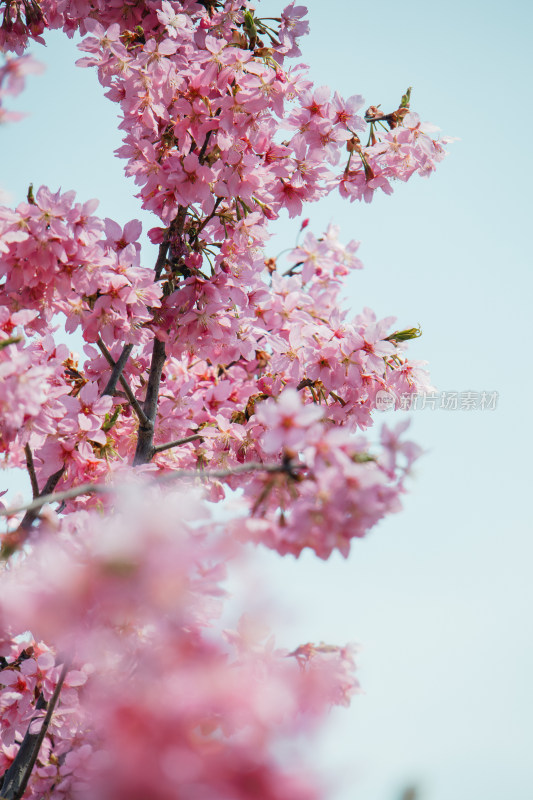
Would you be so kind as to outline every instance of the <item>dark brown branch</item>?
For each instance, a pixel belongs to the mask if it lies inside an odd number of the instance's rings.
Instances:
[[[174,237],[181,237],[183,234],[188,206],[184,206],[180,205],[176,216],[169,226],[164,239],[159,248],[158,256],[154,269],[156,282],[160,278],[167,260],[168,251]]]
[[[161,377],[166,358],[165,343],[154,337],[154,342],[146,395],[143,407],[146,421],[139,424],[137,445],[133,465],[149,463],[153,455],[153,441]]]
[[[48,501],[39,502],[44,497],[52,493],[65,471],[66,467],[64,465],[61,469],[51,475],[47,480],[43,489],[35,500],[37,504],[36,508],[39,508]],[[20,527],[23,530],[29,530],[38,515],[35,511],[36,510],[28,508],[21,522]]]
[[[206,155],[206,151],[213,132],[213,130],[209,130],[206,135],[203,145],[198,156],[199,164],[203,165]],[[220,116],[221,112],[220,107],[215,113],[215,117]]]
[[[206,153],[207,147],[213,131],[209,130],[206,135],[203,145],[199,153],[198,158],[200,164],[203,165]]]
[[[15,758],[11,766],[5,774],[0,792],[2,800],[20,800],[24,793],[39,753],[39,751],[49,726],[67,673],[68,667],[66,662],[63,667],[53,694],[47,706],[41,695],[37,703],[37,709],[47,708],[38,733],[32,733],[32,727],[41,719],[41,715],[35,715],[30,722],[26,733]]]
[[[203,229],[204,229],[208,222],[216,216],[216,212],[222,201],[222,199],[220,196],[215,202],[213,210],[202,222],[195,231],[196,239]]]
[[[0,561],[6,561],[11,555],[22,547],[35,520],[39,515],[40,508],[47,502],[47,498],[51,496],[55,487],[65,472],[66,468],[64,464],[61,469],[49,477],[43,489],[31,503],[22,506],[17,510],[26,512],[18,528],[6,534],[3,538],[2,544],[0,548]],[[11,516],[11,510],[3,510],[0,516]],[[0,795],[0,800],[4,799]]]
[[[117,384],[120,379],[131,352],[133,348],[133,344],[126,344],[124,347],[120,356],[113,369],[111,376],[102,393],[103,396],[108,395],[113,396],[115,393]]]
[[[152,450],[153,454],[154,455],[169,449],[198,440],[202,440],[203,436],[200,434],[192,434],[192,435],[176,440],[163,444],[154,446]]]
[[[366,113],[364,117],[365,121],[369,124],[385,121],[389,122],[393,120],[393,116],[395,112],[391,112],[386,114],[378,112],[379,113],[372,114]]]
[[[143,406],[145,420],[139,424],[136,450],[133,461],[133,466],[149,463],[154,454],[153,441],[162,373],[166,359],[166,351],[164,342],[155,337],[145,399]],[[171,223],[160,246],[155,268],[155,280],[159,280],[166,263],[169,249],[173,241],[176,237],[181,240],[184,232],[188,206],[179,205],[176,216]],[[169,284],[167,283],[163,293],[169,293]]]
[[[34,716],[31,721],[27,731],[11,766],[4,774],[1,792],[2,800],[7,800],[22,796],[27,784],[25,777],[27,769],[27,765],[31,762],[38,734],[36,733],[30,733],[31,726],[38,717]],[[40,694],[36,704],[36,709],[41,710],[47,706],[42,694]]]
[[[32,451],[30,447],[27,443],[24,448],[25,455],[27,468],[31,483],[32,489],[32,495],[34,499],[38,497],[39,491]]]
[[[300,261],[291,266],[290,268],[283,273],[282,272],[282,277],[288,276],[292,276],[294,274],[294,270],[300,266],[304,264],[304,262]]]
[[[135,397],[128,383],[121,373],[118,378],[123,388],[127,398],[135,412],[141,425],[147,423],[147,419],[143,409]],[[114,371],[119,362],[115,362],[109,351],[103,341],[100,338],[97,342],[98,347]],[[124,351],[123,352],[120,358],[122,358]]]
[[[163,242],[159,245],[158,258],[157,258],[154,270],[155,274],[155,281],[159,280],[167,259],[167,256],[170,242],[169,241],[169,233],[167,230],[167,234]]]

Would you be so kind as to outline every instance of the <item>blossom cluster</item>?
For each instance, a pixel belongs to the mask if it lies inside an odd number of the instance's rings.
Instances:
[[[257,415],[264,426],[263,440],[266,451],[279,452],[281,447],[287,459],[300,452],[303,469],[284,475],[257,477],[245,489],[253,504],[254,516],[242,518],[236,525],[240,535],[262,542],[284,554],[289,553],[298,556],[305,547],[311,547],[319,557],[327,559],[336,548],[344,557],[348,555],[352,539],[363,536],[385,515],[399,510],[404,476],[420,453],[418,445],[398,438],[406,427],[406,422],[400,423],[393,432],[384,427],[381,439],[383,450],[379,456],[372,456],[363,437],[349,438],[339,427],[325,427],[322,423],[323,413],[319,406],[302,405],[295,389],[289,389],[282,393],[277,402],[270,401],[258,408]]]
[[[371,201],[377,189],[391,193],[391,181],[429,175],[445,154],[442,139],[410,109],[410,89],[391,114],[311,83],[305,66],[291,63],[308,28],[303,7],[292,3],[275,19],[265,18],[242,0],[1,0],[0,48],[13,53],[0,68],[0,99],[21,89],[24,75],[37,68],[24,49],[52,28],[82,35],[80,67],[95,68],[106,95],[120,110],[123,141],[117,153],[136,185],[141,206],[155,215],[149,236],[159,253],[155,266],[146,262],[140,246],[141,222],[98,218],[96,200],[77,202],[74,192],[39,187],[13,208],[0,205],[0,450],[6,466],[27,468],[35,500],[17,512],[5,499],[0,511],[9,520],[0,540],[4,562],[0,600],[0,772],[4,766],[3,796],[13,768],[19,775],[28,737],[44,733],[34,769],[30,763],[29,796],[94,800],[188,797],[273,800],[319,798],[320,790],[300,766],[283,763],[279,743],[313,727],[332,704],[346,705],[357,689],[352,648],[318,644],[282,651],[252,618],[244,616],[228,631],[220,622],[226,568],[254,542],[297,557],[308,547],[324,560],[335,550],[347,557],[351,544],[400,507],[405,477],[421,451],[403,437],[407,424],[383,428],[379,445],[371,446],[362,433],[372,425],[380,391],[397,398],[432,391],[424,362],[407,359],[406,344],[421,334],[418,328],[398,329],[392,316],[379,320],[368,307],[354,316],[342,307],[341,278],[360,267],[357,241],[342,244],[334,224],[317,237],[302,222],[297,242],[284,259],[266,254],[270,223],[281,215],[299,216],[305,205],[336,191],[352,200]],[[164,489],[166,481],[185,478],[204,485],[203,496]],[[233,492],[233,517],[224,525],[205,502],[220,503]],[[83,355],[73,353],[57,334],[59,324],[63,333],[83,336]],[[40,497],[56,490],[57,509],[41,509]]]
[[[73,787],[79,784],[82,777],[74,773],[81,759],[90,747],[91,734],[87,731],[83,736],[86,743],[82,744],[80,739],[86,719],[80,700],[79,694],[88,678],[88,671],[66,668],[48,646],[28,633],[3,639],[0,645],[0,705],[1,711],[0,746],[0,773],[4,774],[12,765],[19,748],[19,743],[29,730],[36,735],[43,720],[46,704],[51,701],[63,668],[65,673],[61,680],[61,704],[54,716],[46,737],[40,749],[36,768],[32,774],[29,794],[33,797],[41,796],[55,786],[58,796],[65,797]]]
[[[141,230],[130,222],[125,230],[87,215],[79,205],[39,190],[33,203],[22,203],[6,222],[7,253],[1,265],[6,277],[3,289],[7,306],[17,307],[23,297],[26,312],[12,312],[7,330],[20,329],[34,340],[27,348],[5,348],[5,366],[19,390],[19,403],[5,382],[5,424],[12,433],[2,437],[14,464],[21,461],[20,448],[29,444],[33,452],[37,477],[41,483],[63,468],[63,489],[86,480],[101,480],[132,460],[137,419],[121,396],[103,395],[112,370],[99,349],[88,343],[83,367],[46,330],[46,320],[64,313],[66,330],[80,323],[87,341],[108,344],[112,358],[118,360],[121,348],[114,339],[138,343],[136,354],[123,371],[134,394],[141,394],[149,364],[154,331],[166,343],[168,352],[156,422],[155,447],[164,447],[165,442],[193,438],[178,449],[162,449],[152,460],[161,472],[195,467],[226,468],[254,460],[267,463],[289,443],[273,438],[271,416],[262,408],[279,396],[315,415],[321,422],[294,449],[322,453],[330,475],[309,462],[308,481],[291,482],[289,492],[300,544],[287,547],[287,537],[269,534],[271,523],[263,522],[261,540],[269,546],[297,555],[307,545],[326,558],[334,545],[347,556],[350,539],[362,535],[387,512],[398,508],[399,485],[382,487],[396,476],[383,474],[370,459],[361,462],[361,443],[335,434],[338,427],[354,432],[371,426],[378,391],[386,390],[401,396],[431,388],[423,364],[406,360],[404,332],[391,332],[393,317],[378,321],[369,309],[351,320],[339,309],[340,276],[359,265],[354,242],[343,248],[332,225],[318,241],[311,233],[289,254],[290,274],[283,276],[276,271],[254,291],[245,292],[234,277],[222,273],[210,280],[190,277],[160,302],[148,270],[135,265],[118,272],[112,268],[139,257],[134,238]],[[347,524],[322,525],[327,517],[304,496],[323,497],[320,509],[336,509],[332,520],[344,517]],[[371,494],[350,491],[349,471],[362,474]],[[262,478],[251,476],[247,479],[250,491],[263,495]],[[33,370],[19,371],[22,353],[33,362]],[[23,392],[35,374],[39,392]],[[250,500],[256,512],[265,516],[267,505]],[[345,497],[345,504],[333,501],[332,486]],[[42,272],[34,268],[41,251],[44,255]],[[86,233],[90,230],[103,232],[93,242]],[[359,525],[353,525],[354,508],[359,508]],[[151,321],[144,288],[153,304]],[[41,247],[37,235],[44,237],[48,247]],[[63,257],[67,245],[76,254]],[[329,531],[330,544],[319,543]],[[372,509],[362,513],[367,498]],[[52,211],[63,203],[64,213]],[[53,254],[56,243],[62,257]]]
[[[233,630],[223,630],[216,624],[226,592],[223,587],[227,566],[239,555],[235,545],[219,528],[197,496],[170,493],[138,482],[123,490],[112,515],[96,528],[91,514],[80,510],[64,519],[50,518],[29,558],[18,561],[3,581],[0,614],[2,630],[32,628],[34,635],[4,639],[1,646],[0,703],[2,714],[0,768],[8,769],[29,723],[39,717],[39,698],[49,702],[58,681],[60,663],[40,637],[55,642],[56,648],[82,667],[67,670],[53,726],[49,729],[30,782],[30,798],[53,792],[53,797],[166,797],[200,792],[207,796],[313,799],[317,794],[310,781],[276,763],[274,744],[315,724],[332,704],[346,705],[358,687],[351,648],[308,644],[290,652],[276,648],[273,637],[244,615]]]

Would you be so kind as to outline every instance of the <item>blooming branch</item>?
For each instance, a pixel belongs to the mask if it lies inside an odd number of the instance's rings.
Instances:
[[[280,464],[265,464],[251,462],[228,469],[212,470],[176,470],[169,474],[160,476],[153,481],[157,484],[164,484],[178,480],[190,478],[205,480],[218,480],[256,472],[260,473],[293,475],[299,471],[307,468],[304,464],[287,461]],[[86,483],[61,492],[41,494],[33,500],[24,504],[7,508],[0,508],[0,517],[12,517],[24,511],[28,514],[32,513],[51,503],[74,499],[81,496],[95,494],[113,494],[119,491],[119,487],[106,484],[100,484]],[[176,444],[172,443],[160,449],[163,450]],[[190,441],[201,437],[194,436],[187,439]],[[36,519],[36,513],[32,519]]]
[[[15,758],[11,766],[5,773],[0,790],[2,800],[20,800],[23,796],[39,753],[40,748],[49,727],[68,669],[67,662],[63,666],[51,698],[47,703],[41,694],[36,706],[37,710],[46,709],[44,717],[40,714],[35,715],[29,724],[28,729]]]
[[[272,19],[235,0],[111,2],[52,0],[1,0],[0,48],[21,55],[0,64],[0,100],[21,90],[25,74],[36,69],[23,50],[50,28],[81,36],[79,66],[94,68],[107,97],[116,104],[123,140],[118,151],[144,210],[154,216],[148,238],[160,249],[152,269],[141,255],[142,222],[97,217],[98,200],[77,200],[74,192],[33,187],[15,209],[0,205],[0,452],[8,465],[28,469],[33,500],[0,504],[7,530],[0,537],[0,556],[5,560],[0,595],[0,774],[5,774],[0,800],[80,797],[116,798],[225,797],[246,800],[319,800],[317,783],[302,766],[289,769],[275,755],[322,719],[331,704],[346,705],[358,689],[352,647],[308,643],[283,652],[263,626],[243,615],[231,631],[219,628],[226,572],[247,553],[241,542],[251,541],[297,558],[306,548],[325,560],[335,551],[344,555],[385,516],[399,510],[407,476],[421,449],[403,437],[408,423],[383,427],[376,453],[362,433],[372,426],[382,391],[399,408],[400,397],[431,389],[424,363],[406,357],[421,328],[397,328],[393,317],[379,319],[368,307],[355,314],[342,306],[342,278],[361,267],[357,242],[341,243],[336,225],[314,234],[303,221],[294,247],[269,258],[266,248],[273,219],[298,216],[308,204],[336,191],[351,201],[371,201],[378,190],[390,194],[395,181],[430,175],[445,155],[445,141],[410,108],[410,89],[388,115],[356,95],[344,98],[326,86],[315,87],[300,62],[299,38],[308,31],[304,8],[292,2]],[[76,356],[63,342],[73,332],[84,338],[83,356]],[[71,652],[78,668],[67,671],[55,662],[59,652]],[[211,506],[225,499],[234,490],[233,508],[211,517]],[[189,479],[186,492],[166,485]],[[56,336],[60,321],[67,337]],[[370,125],[367,145],[360,138]]]

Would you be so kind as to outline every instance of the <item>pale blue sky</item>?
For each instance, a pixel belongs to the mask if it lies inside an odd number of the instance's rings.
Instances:
[[[262,552],[261,571],[272,580],[271,595],[294,609],[294,623],[287,623],[287,641],[361,642],[359,676],[366,694],[355,699],[350,711],[334,712],[329,732],[315,754],[341,783],[332,800],[396,800],[403,784],[420,783],[420,800],[530,800],[533,795],[533,775],[531,771],[533,650],[532,646],[531,433],[531,243],[531,6],[525,2],[428,4],[419,0],[373,4],[308,0],[312,33],[303,43],[303,60],[311,64],[314,80],[392,110],[409,84],[413,86],[412,108],[460,140],[450,147],[450,156],[430,180],[416,179],[367,206],[330,198],[307,212],[317,233],[332,220],[341,226],[343,238],[362,240],[360,254],[366,269],[351,278],[346,295],[355,313],[367,304],[382,316],[396,313],[400,327],[421,323],[424,336],[411,345],[411,356],[429,360],[433,381],[441,391],[498,391],[496,411],[414,411],[413,437],[428,451],[417,467],[403,513],[384,521],[365,541],[356,542],[350,560],[322,563],[309,556],[295,562]],[[24,122],[0,129],[1,185],[20,201],[30,181],[76,190],[80,199],[101,198],[100,213],[124,222],[138,216],[150,227],[150,217],[142,215],[112,151],[120,143],[111,103],[102,99],[94,73],[69,67],[77,56],[72,43],[55,34],[38,57],[49,65],[45,76],[32,77],[17,106],[33,112]],[[279,237],[285,246],[294,242],[295,224],[282,222]],[[267,17],[280,6],[269,0],[257,8]]]

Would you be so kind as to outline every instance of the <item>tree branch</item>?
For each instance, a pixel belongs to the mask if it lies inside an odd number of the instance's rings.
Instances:
[[[102,393],[103,396],[107,395],[114,396],[117,384],[121,377],[130,354],[133,348],[133,344],[129,344],[124,346],[123,350],[113,369],[111,376],[105,388]]]
[[[19,526],[14,530],[9,532],[3,536],[0,548],[0,561],[5,561],[23,545],[35,519],[39,516],[39,509],[48,501],[47,498],[53,496],[53,490],[65,472],[66,468],[64,464],[61,469],[49,477],[42,491],[35,495],[33,501],[20,507],[18,511],[25,511],[26,512]],[[11,509],[5,509],[0,512],[0,516],[11,516]]]
[[[0,792],[1,796],[0,800],[20,800],[24,794],[41,746],[47,731],[67,673],[68,665],[64,663],[55,690],[48,704],[40,696],[37,702],[37,709],[48,707],[38,733],[32,733],[32,726],[41,719],[41,715],[35,715],[30,722],[26,733],[15,758],[11,766],[5,774]]]
[[[288,460],[278,464],[264,464],[260,462],[249,462],[232,468],[216,470],[176,470],[158,477],[151,481],[153,485],[164,484],[184,478],[198,478],[204,480],[222,479],[244,474],[256,472],[287,474],[292,477],[296,477],[296,473],[307,468],[305,464],[292,462]],[[63,501],[87,494],[107,494],[120,491],[120,487],[115,487],[109,484],[85,483],[61,492],[42,495],[29,503],[19,506],[6,509],[0,509],[0,517],[12,516],[23,511],[34,513],[34,519],[37,515],[35,511],[46,504]]]
[[[159,477],[155,482],[158,483],[168,483],[175,479],[190,477],[194,477],[202,479],[223,479],[238,475],[255,472],[276,473],[285,473],[293,477],[296,472],[307,468],[307,465],[284,460],[281,464],[264,464],[260,462],[250,462],[230,468],[217,470],[177,470]]]
[[[168,230],[164,240],[159,246],[158,257],[154,268],[155,276],[155,281],[159,280],[160,277],[167,259],[167,255],[170,242],[169,239],[169,232]]]
[[[133,466],[149,463],[154,454],[153,443],[161,377],[166,358],[166,351],[164,342],[155,337],[152,352],[152,356],[145,400],[143,404],[145,419],[139,426],[136,450],[133,461]],[[155,268],[155,281],[159,280],[167,259],[168,251],[174,237],[182,238],[184,229],[188,206],[179,205],[177,215],[172,221],[160,246]],[[170,290],[167,282],[164,292],[168,294]]]
[[[194,434],[189,436],[176,440],[163,444],[154,446],[152,449],[153,455],[178,446],[194,441],[203,439],[203,436],[200,434]]]
[[[38,503],[36,507],[39,508],[45,503],[39,503],[39,500],[53,492],[57,484],[63,475],[66,469],[65,464],[61,469],[54,473],[48,478],[42,491],[38,493],[38,495],[34,502]],[[38,515],[29,506],[20,524],[20,528],[23,530],[29,530],[29,529]]]
[[[155,276],[155,281],[159,280],[167,259],[168,250],[175,235],[182,236],[184,228],[188,206],[179,205],[177,215],[171,222],[163,241],[159,247],[158,257],[154,268]]]
[[[123,375],[119,371],[118,378],[125,392],[127,398],[134,410],[138,418],[141,425],[146,424],[148,421],[143,409],[137,400]],[[103,341],[99,338],[97,345],[113,370],[112,375],[103,394],[109,393],[107,390],[120,361],[124,355],[124,350],[131,345],[125,347],[119,359],[116,363]],[[123,370],[129,354],[128,352],[121,370]]]
[[[216,212],[222,201],[222,197],[218,197],[214,204],[213,211],[207,216],[203,220],[196,230],[195,233],[196,239],[198,236],[205,227],[210,220],[216,216]]]
[[[213,131],[209,130],[206,135],[204,142],[198,156],[198,160],[201,165],[203,165],[206,153],[207,147]],[[220,111],[217,112],[220,114]]]
[[[26,511],[26,516],[40,509],[44,505],[54,502],[60,502],[74,498],[86,494],[92,494],[96,493],[100,494],[114,491],[113,487],[109,485],[90,483],[85,483],[57,493],[50,492],[46,494],[42,494],[31,502],[18,506],[5,509],[0,509],[0,516],[8,517]],[[34,520],[39,514],[33,513]]]
[[[300,266],[305,262],[301,261],[294,264],[288,269],[284,272],[282,273],[282,277],[288,276],[292,276],[294,274],[294,270]]]
[[[203,166],[206,156],[207,148],[213,132],[213,128],[207,132],[207,133],[203,144],[198,156],[199,163]],[[220,116],[221,112],[220,107],[215,113],[215,117]]]
[[[38,485],[33,458],[33,455],[30,447],[27,443],[24,448],[25,455],[27,468],[31,483],[32,489],[33,498],[35,499],[39,494],[39,490]]]
[[[162,371],[166,360],[165,343],[154,337],[153,349],[146,395],[143,407],[146,421],[139,424],[137,446],[133,462],[134,466],[141,464],[149,463],[153,455],[153,440]]]

